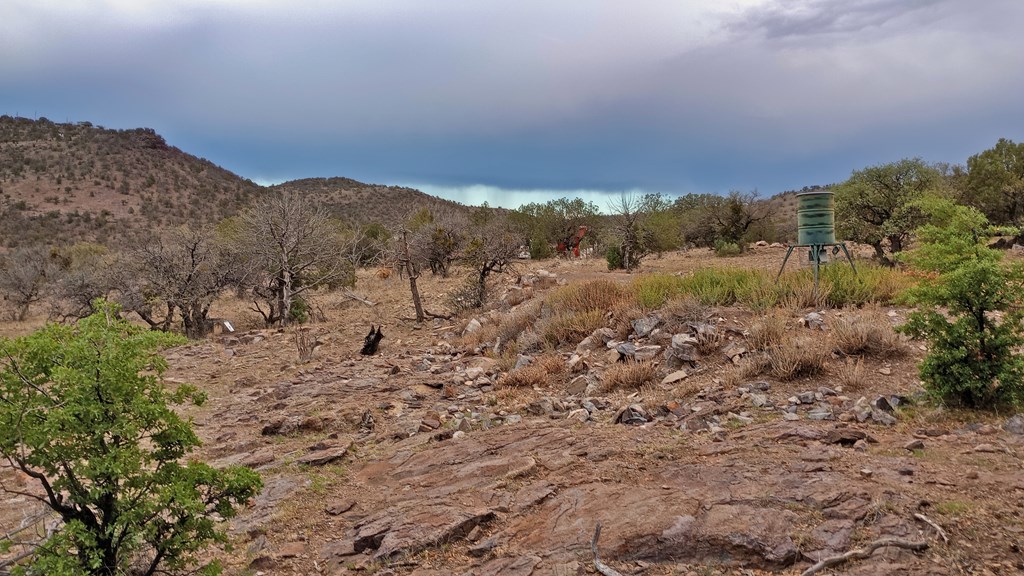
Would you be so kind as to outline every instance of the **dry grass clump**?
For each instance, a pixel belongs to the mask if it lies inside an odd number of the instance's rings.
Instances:
[[[536,358],[528,365],[511,371],[501,376],[498,380],[499,385],[505,387],[540,387],[564,384],[568,375],[568,368],[562,358],[555,354],[546,354]]]
[[[725,340],[724,332],[719,330],[708,332],[698,331],[695,336],[697,342],[694,347],[703,355],[710,355],[720,350]]]
[[[787,339],[769,351],[772,374],[781,380],[791,380],[801,376],[813,375],[822,372],[830,355],[829,347],[819,338],[806,337],[802,338]]]
[[[604,312],[600,310],[593,310],[580,312],[569,312],[553,316],[543,321],[538,329],[541,333],[542,340],[547,344],[554,347],[564,344],[576,344],[588,336],[595,330],[604,326]]]
[[[905,353],[905,344],[895,332],[887,315],[879,307],[866,307],[862,310],[835,319],[832,328],[832,337],[836,351],[849,356],[862,354],[872,356],[885,357],[899,355]]]
[[[755,350],[768,350],[781,345],[786,338],[788,316],[784,311],[777,309],[772,309],[765,314],[750,326],[746,339],[751,348]]]
[[[293,339],[297,350],[300,363],[307,363],[312,360],[316,349],[321,343],[316,335],[307,327],[300,327],[295,329],[293,335]]]
[[[627,294],[624,288],[619,284],[610,280],[595,280],[586,282],[575,283],[562,287],[550,294],[547,301],[556,315],[567,312],[609,311],[618,301],[625,299]]]
[[[498,327],[496,336],[503,342],[511,342],[535,323],[540,315],[543,303],[539,300],[524,304],[512,310],[503,317]]]
[[[816,290],[813,282],[806,279],[802,281],[788,281],[782,292],[779,303],[785,309],[796,311],[811,309],[818,310],[827,307],[830,302],[831,286],[824,282],[820,282]]]
[[[713,309],[690,294],[686,294],[667,301],[660,313],[665,323],[666,328],[673,333],[677,333],[687,329],[687,323],[695,323],[704,322],[712,315]]]
[[[480,328],[473,332],[463,336],[463,342],[470,347],[476,347],[486,343],[494,341],[498,333],[498,326],[491,324],[483,324]],[[466,328],[463,325],[463,330]]]
[[[840,367],[837,374],[837,381],[841,385],[844,392],[857,392],[865,387],[865,383],[863,363],[862,358],[847,358],[845,362]]]
[[[750,381],[770,370],[771,366],[771,360],[769,354],[762,352],[755,352],[744,356],[737,364],[726,369],[723,375],[723,384],[728,387],[734,388]]]
[[[524,332],[531,328],[539,317],[543,303],[538,300],[515,307],[508,313],[502,316],[500,323],[496,324],[486,324],[476,331],[463,337],[463,342],[470,347],[475,347],[485,343],[494,342],[500,342],[503,347],[509,343],[514,341]]]
[[[635,302],[628,300],[623,300],[614,304],[610,311],[611,315],[610,326],[616,333],[617,337],[621,339],[626,339],[633,331],[632,321],[645,317],[645,311]]]
[[[644,385],[656,381],[658,370],[657,364],[651,361],[628,361],[614,364],[605,371],[603,378],[603,391],[609,391],[622,389],[633,390],[638,390]]]

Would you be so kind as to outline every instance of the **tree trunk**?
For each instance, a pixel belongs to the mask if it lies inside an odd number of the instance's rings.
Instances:
[[[408,231],[403,229],[402,232],[403,252],[402,256],[404,260],[400,264],[399,270],[403,267],[407,268],[409,279],[410,289],[416,313],[416,319],[417,323],[422,323],[425,319],[420,297],[416,281],[419,275],[418,267],[412,261],[407,238]]]
[[[871,244],[874,250],[876,258],[878,259],[880,263],[886,264],[888,263],[888,259],[885,254],[884,250],[880,241]]]
[[[418,276],[411,273],[409,275],[409,283],[416,314],[416,319],[417,323],[422,323],[425,319],[420,297],[416,281]]]

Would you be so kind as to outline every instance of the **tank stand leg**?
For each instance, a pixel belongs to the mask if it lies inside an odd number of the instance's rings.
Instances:
[[[856,277],[858,274],[854,262],[844,242],[840,246],[847,258]]]
[[[813,264],[814,268],[813,274],[814,284],[814,289],[813,294],[816,301],[817,300],[819,283],[819,270],[822,247],[816,245],[811,247]]]
[[[776,277],[775,282],[777,283],[780,278],[783,271],[795,247],[791,245],[788,248],[781,267]]]

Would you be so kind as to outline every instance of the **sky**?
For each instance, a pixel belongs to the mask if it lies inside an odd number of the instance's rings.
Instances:
[[[111,128],[152,127],[175,146],[263,184],[307,177],[345,176],[366,182],[406,185],[465,202],[515,207],[525,202],[577,195],[602,204],[625,191],[675,194],[758,190],[762,195],[845,180],[856,169],[909,157],[960,164],[1004,137],[1024,141],[1024,3],[1019,0],[558,0],[291,0],[3,0],[0,4],[0,114],[89,122]]]

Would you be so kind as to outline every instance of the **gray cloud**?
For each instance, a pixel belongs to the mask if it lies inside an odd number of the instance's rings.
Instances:
[[[516,3],[395,0],[281,4],[273,2],[111,0],[87,3],[10,0],[0,4],[0,113],[39,113],[55,119],[88,120],[113,127],[152,126],[175,144],[248,176],[265,180],[340,175],[391,183],[422,182],[445,188],[483,184],[511,189],[713,191],[759,188],[766,191],[837,180],[863,165],[917,155],[956,162],[1004,137],[1024,140],[1024,122],[1016,100],[1024,86],[1019,54],[1024,53],[1024,4],[1011,0],[970,3],[947,0],[879,0],[776,2],[756,0],[716,3],[657,0],[641,3],[524,0]]]
[[[770,39],[857,33],[889,25],[927,25],[940,17],[937,9],[950,0],[850,0],[838,2],[834,0],[814,0],[807,2],[782,2],[777,1],[753,8],[727,27],[739,33],[760,32]]]

